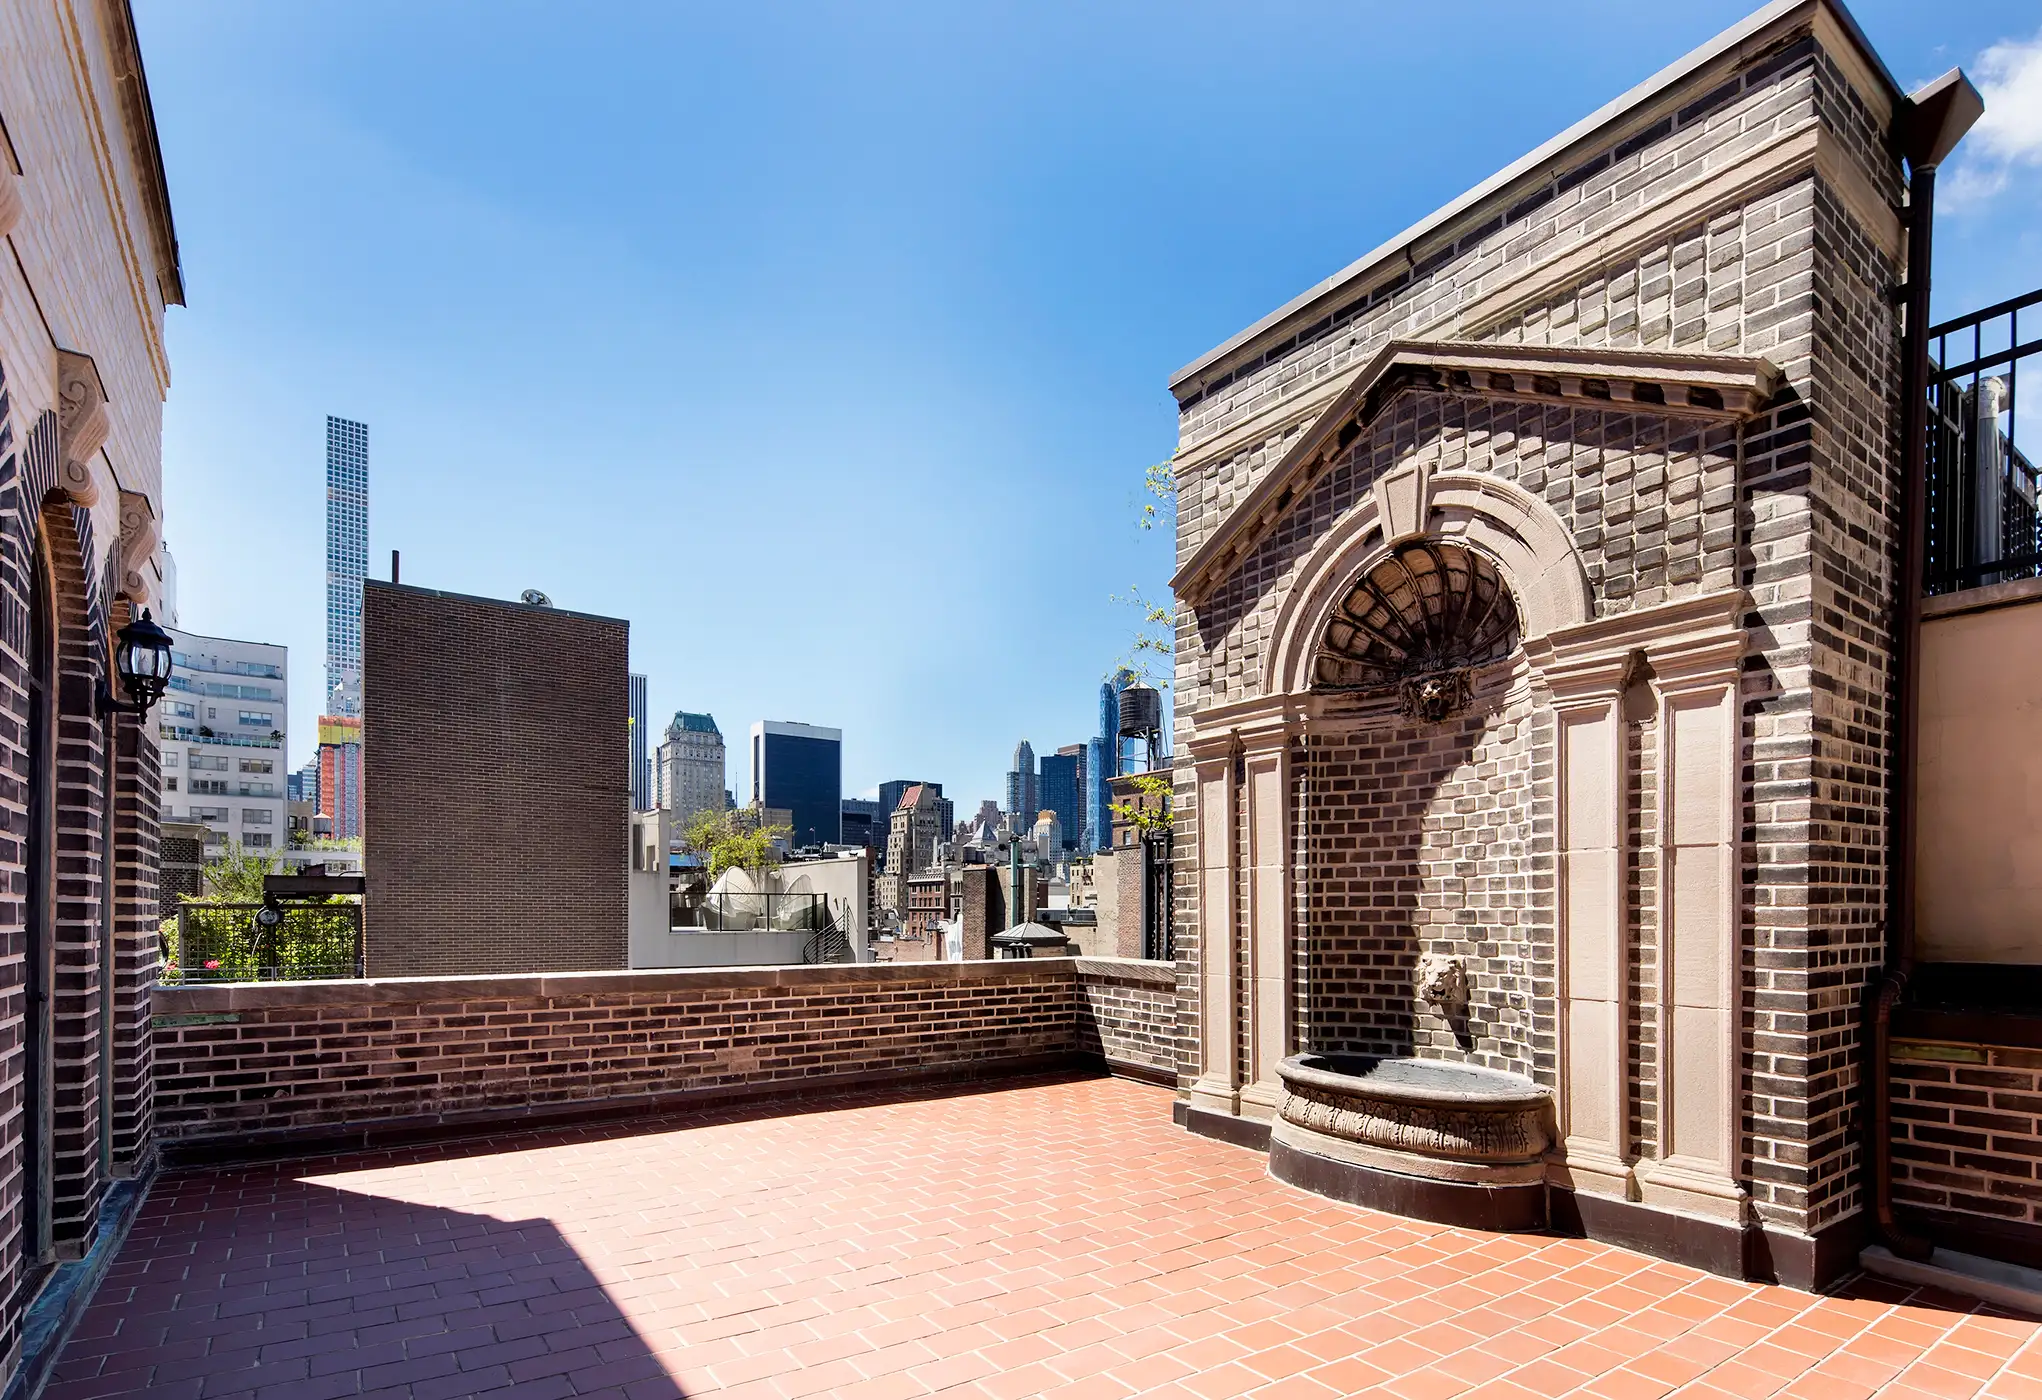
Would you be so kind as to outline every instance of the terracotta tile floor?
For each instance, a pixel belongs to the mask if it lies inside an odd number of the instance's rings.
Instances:
[[[135,1394],[178,1397],[653,1397],[1220,1397],[1664,1397],[2042,1396],[2042,1327],[1873,1282],[1840,1299],[1735,1283],[1580,1240],[1464,1233],[1328,1203],[1267,1179],[1262,1158],[1172,1128],[1167,1092],[1110,1079],[1020,1082],[979,1092],[828,1101],[786,1116],[723,1114],[163,1179],[62,1359],[48,1400]]]

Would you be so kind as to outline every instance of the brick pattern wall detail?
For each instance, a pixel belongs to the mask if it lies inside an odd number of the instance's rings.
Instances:
[[[628,790],[628,623],[555,609],[447,594],[371,581],[364,591],[364,754],[367,964],[374,977],[621,969],[627,966],[626,913]]]
[[[1981,1224],[2006,1223],[2042,1228],[2042,1051],[2010,1047],[1895,1042],[1892,1062],[1894,1199],[1897,1205],[1978,1218]]]
[[[123,718],[120,722],[115,746],[114,871],[115,956],[112,1019],[113,1087],[111,1154],[114,1175],[129,1178],[146,1172],[153,1149],[153,1041],[150,1025],[150,990],[161,967],[158,912],[161,902],[156,876],[161,785],[160,750],[144,724]]]
[[[1126,988],[1149,985],[1142,973],[1167,965],[1096,963],[1081,979],[1078,959],[1033,959],[961,964],[849,966],[162,988],[155,990],[156,1129],[159,1142],[412,1123],[553,1106],[599,1106],[689,1092],[768,1090],[854,1077],[897,1077],[1091,1050],[1143,1064],[1152,1062],[1162,1002]],[[1080,1034],[1080,980],[1086,983],[1086,1037]]]
[[[1111,1066],[1129,1066],[1173,1077],[1178,1073],[1182,1048],[1179,1041],[1174,966],[1168,963],[1080,958],[1076,964],[1076,1045],[1081,1051],[1102,1055]]]
[[[1534,785],[1534,736],[1550,727],[1549,715],[1500,675],[1470,713],[1440,726],[1395,720],[1350,733],[1315,733],[1308,744],[1307,799],[1299,815],[1307,828],[1307,1017],[1297,1041],[1322,1051],[1385,1055],[1436,1054],[1551,1080],[1557,1051],[1551,979],[1554,933],[1551,878],[1554,862],[1551,836],[1536,830],[1535,813],[1552,809],[1551,791]],[[1461,957],[1466,967],[1471,999],[1465,1022],[1452,1022],[1416,996],[1417,961],[1426,954]]]

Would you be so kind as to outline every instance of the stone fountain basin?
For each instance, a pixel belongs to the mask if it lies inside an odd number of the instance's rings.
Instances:
[[[1524,1076],[1463,1063],[1407,1058],[1307,1053],[1289,1057],[1278,1066],[1284,1090],[1271,1135],[1271,1171],[1281,1179],[1325,1195],[1421,1218],[1493,1229],[1535,1229],[1545,1224],[1544,1157],[1555,1141],[1553,1093]]]

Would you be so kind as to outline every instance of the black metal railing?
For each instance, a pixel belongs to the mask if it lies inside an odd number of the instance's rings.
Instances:
[[[1142,941],[1142,955],[1145,959],[1168,961],[1174,960],[1173,865],[1174,840],[1172,831],[1167,829],[1143,838],[1140,845],[1148,889],[1144,903],[1144,923]]]
[[[677,892],[670,902],[670,928],[679,931],[725,932],[818,932],[835,924],[828,896],[817,893],[749,893],[709,894],[696,891]]]
[[[277,905],[280,920],[269,926],[257,917],[261,904],[187,904],[163,933],[163,982],[170,983],[289,981],[356,978],[363,975],[362,904],[351,902]]]
[[[2018,416],[2018,370],[2024,361],[2042,354],[2042,288],[2029,294],[1929,328],[1930,353],[1924,591],[1932,595],[2042,575],[2042,516],[2038,516],[2038,472],[2026,450]],[[2022,341],[2022,313],[2028,315],[2030,340]]]

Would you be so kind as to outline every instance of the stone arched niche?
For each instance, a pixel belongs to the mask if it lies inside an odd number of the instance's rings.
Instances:
[[[1198,1070],[1192,1109],[1269,1120],[1284,1095],[1276,1067],[1310,1033],[1311,987],[1296,984],[1314,931],[1304,863],[1315,832],[1346,828],[1373,840],[1368,811],[1328,812],[1327,794],[1395,777],[1411,749],[1396,746],[1321,783],[1309,764],[1318,737],[1397,721],[1394,707],[1355,701],[1464,660],[1495,681],[1467,721],[1486,725],[1498,701],[1537,709],[1538,917],[1549,932],[1536,957],[1541,1072],[1556,1094],[1560,1139],[1549,1165],[1555,1183],[1738,1221],[1749,1208],[1738,1174],[1739,773],[1748,744],[1737,701],[1746,602],[1739,589],[1693,590],[1647,607],[1597,598],[1571,527],[1536,493],[1473,462],[1444,469],[1413,455],[1389,463],[1266,585],[1274,596],[1246,692],[1188,715],[1189,825],[1196,883]],[[1608,400],[1621,369],[1635,413],[1736,421],[1771,396],[1771,367],[1694,357],[1654,369],[1645,359],[1568,368],[1565,349],[1393,346],[1344,392],[1190,554],[1174,581],[1181,605],[1198,611],[1317,486],[1352,468],[1351,446],[1398,393]],[[1509,598],[1516,648],[1475,628],[1422,635],[1392,622],[1432,596],[1418,574],[1437,577],[1437,598]],[[1652,1151],[1642,1157],[1629,1132],[1628,1031],[1637,997],[1650,1002],[1659,1031]],[[1626,970],[1635,922],[1626,902],[1634,869],[1653,872],[1635,895],[1657,926],[1657,985],[1638,986]],[[1660,744],[1650,772],[1637,768],[1624,727],[1641,704],[1650,707]],[[1629,797],[1641,784],[1664,821],[1637,831]],[[1398,600],[1400,565],[1415,566]]]
[[[1517,648],[1516,603],[1494,562],[1466,544],[1428,537],[1401,545],[1352,583],[1323,627],[1312,665],[1313,688],[1322,691],[1373,691],[1401,686],[1504,659]]]

